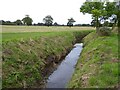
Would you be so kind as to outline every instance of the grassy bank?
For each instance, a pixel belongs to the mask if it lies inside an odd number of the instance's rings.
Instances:
[[[73,31],[65,32],[67,31],[63,31],[59,32],[44,32],[40,33],[36,32],[32,33],[31,32],[21,33],[3,33],[2,49],[3,53],[2,55],[3,63],[2,67],[3,67],[2,73],[3,83],[2,81],[3,88],[5,87],[9,88],[28,87],[44,87],[41,85],[44,85],[44,80],[47,76],[50,71],[54,68],[61,59],[61,58],[65,56],[72,47],[74,43],[78,40],[80,40],[76,38],[81,38],[81,39],[91,31]]]
[[[91,88],[107,88],[112,87],[112,88],[117,86],[119,81],[118,82],[118,77],[120,74],[118,71],[118,61],[119,63],[118,56],[118,38],[116,34],[112,34],[111,36],[101,36],[103,37],[97,36],[95,32],[94,32],[92,33],[91,33],[84,38],[84,46],[85,46],[81,54],[81,56],[76,66],[75,72],[71,80],[68,85],[68,87],[73,88],[86,88],[84,87]]]

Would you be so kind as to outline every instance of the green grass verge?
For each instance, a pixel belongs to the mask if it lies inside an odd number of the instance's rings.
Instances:
[[[30,87],[41,87],[42,84],[45,77],[43,74],[44,71],[47,64],[50,63],[56,62],[56,60],[60,61],[61,56],[66,54],[67,53],[67,49],[71,49],[73,45],[73,44],[76,40],[76,38],[82,38],[86,35],[92,31],[72,31],[68,32],[64,31],[65,32],[46,32],[38,33],[40,32],[30,33],[3,33],[2,50],[2,60],[3,58],[2,67],[2,84],[3,88],[16,88],[25,87],[23,88]],[[46,70],[45,72],[47,72]]]
[[[84,38],[84,46],[85,46],[83,50],[76,66],[74,74],[71,80],[68,85],[69,88],[107,88],[112,87],[112,88],[117,86],[119,82],[118,77],[120,76],[120,72],[118,72],[118,62],[119,64],[118,55],[118,36],[115,34],[110,35],[112,36],[101,36],[103,37],[98,36],[94,31],[93,33],[91,33]]]

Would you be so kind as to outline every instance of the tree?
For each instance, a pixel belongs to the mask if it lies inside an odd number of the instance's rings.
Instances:
[[[53,18],[49,15],[48,15],[44,18],[43,19],[44,23],[45,21],[45,25],[49,26],[47,27],[52,26],[53,20]]]
[[[96,21],[94,20],[91,21],[91,26],[95,26],[94,27],[96,26]]]
[[[110,21],[116,24],[118,21],[118,26],[120,26],[119,24],[120,20],[119,17],[120,19],[120,12],[119,8],[120,10],[120,5],[116,6],[116,4],[119,2],[86,2],[81,6],[80,11],[80,13],[81,11],[84,15],[85,13],[92,14],[92,17],[95,23],[94,25],[95,25],[97,32],[99,29],[99,25],[102,20],[105,22],[107,21],[105,20],[112,20]],[[100,0],[95,0],[98,1]]]
[[[30,15],[26,15],[26,17],[22,19],[22,20],[24,24],[25,25],[29,25],[27,26],[32,25],[33,20],[31,20],[33,19],[28,16]]]
[[[117,15],[118,25],[118,30],[120,36],[120,0],[119,2]]]
[[[22,21],[18,19],[18,20],[15,21],[16,25],[22,25]]]
[[[4,20],[0,20],[0,25],[5,25],[5,21]]]
[[[36,25],[40,26],[44,26],[44,23],[39,23]]]
[[[73,26],[73,23],[76,22],[73,18],[72,18],[68,19],[67,27],[68,26],[70,27]]]
[[[120,1],[116,2],[107,2],[106,5],[105,9],[107,12],[107,17],[112,17],[112,21],[114,22],[114,26],[115,26],[116,22],[117,24],[119,32],[120,30]],[[114,28],[114,27],[113,27],[113,28]]]
[[[54,26],[58,26],[59,25],[56,21],[54,24]]]
[[[102,15],[106,13],[106,11],[104,9],[104,3],[102,2],[86,2],[81,6],[80,11],[80,13],[81,11],[84,15],[85,13],[92,14],[92,17],[94,21],[96,24],[95,23],[96,31],[100,30],[99,29],[99,19]]]
[[[116,14],[117,16],[117,11],[115,10],[117,10],[116,6],[116,2],[107,2],[106,5],[105,9],[107,12],[106,17],[111,19],[109,20],[113,23],[114,23],[112,27],[114,28],[114,27],[117,22],[117,18]]]

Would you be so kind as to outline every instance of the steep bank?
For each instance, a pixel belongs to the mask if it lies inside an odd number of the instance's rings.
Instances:
[[[11,34],[7,33],[7,36],[6,34],[3,34],[5,36],[6,35],[6,38],[4,37],[3,39],[2,48],[3,53],[2,56],[3,61],[2,64],[3,69],[2,80],[3,81],[2,84],[3,88],[15,88],[22,87],[26,88],[33,87],[44,87],[41,85],[44,85],[44,81],[47,76],[52,70],[60,61],[70,50],[75,42],[79,39],[79,35],[81,39],[86,35],[92,31],[76,31],[74,32],[54,32],[48,33],[44,35],[39,36],[37,33],[32,33],[34,34],[30,36],[30,34],[26,33],[21,34],[22,36],[22,37],[18,34],[16,32],[16,38],[12,37],[12,39],[7,38],[8,37],[12,36]],[[32,36],[36,36],[37,34],[37,38]],[[15,35],[14,33],[13,35]],[[27,35],[27,39],[26,37]],[[26,38],[23,38],[24,37]],[[5,41],[4,39],[5,38]]]
[[[118,62],[119,64],[118,55],[118,38],[116,34],[112,34],[111,36],[101,36],[103,37],[97,36],[95,32],[92,32],[84,38],[84,48],[81,54],[80,59],[79,59],[77,64],[76,67],[74,74],[70,82],[69,83],[68,87],[71,88],[109,88],[118,87],[119,80],[118,79],[120,72],[118,72]]]

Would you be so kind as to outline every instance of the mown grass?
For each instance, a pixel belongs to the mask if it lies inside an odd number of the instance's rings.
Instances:
[[[41,85],[45,84],[44,83],[44,78],[46,77],[43,73],[47,72],[47,70],[45,70],[46,66],[46,65],[53,64],[54,66],[55,62],[59,62],[59,61],[61,57],[62,56],[66,55],[68,49],[71,49],[77,38],[80,37],[81,39],[86,35],[92,31],[87,30],[89,31],[84,30],[86,31],[70,31],[52,32],[35,32],[9,33],[3,33],[2,48],[2,55],[3,63],[2,61],[3,67],[2,65],[3,69],[2,79],[3,83],[2,84],[3,88],[14,88],[25,87],[23,88],[30,87],[42,87]]]
[[[68,87],[73,88],[111,88],[118,87],[119,80],[118,77],[120,76],[120,72],[118,72],[118,62],[119,64],[118,55],[118,38],[116,34],[111,34],[111,36],[101,36],[103,37],[98,36],[94,31],[93,33],[91,33],[87,36],[84,39],[84,46],[85,46],[83,50],[80,58],[76,66],[75,72],[71,80],[68,85]]]

